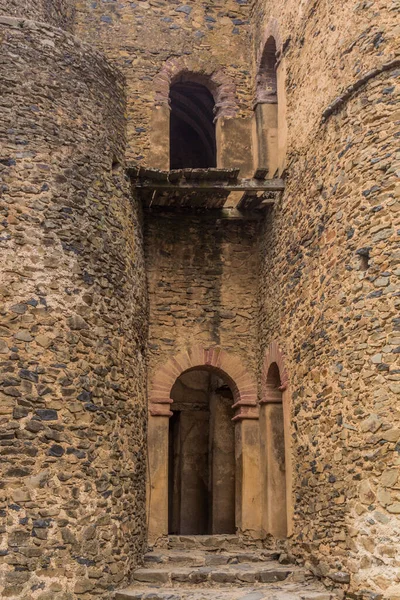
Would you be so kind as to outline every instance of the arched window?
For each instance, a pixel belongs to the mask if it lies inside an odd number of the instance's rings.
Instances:
[[[170,169],[191,168],[207,168],[216,167],[216,139],[214,119],[214,113],[215,103],[212,95],[208,88],[198,82],[184,81],[179,81],[172,84],[170,91],[170,106],[171,110],[170,123]]]

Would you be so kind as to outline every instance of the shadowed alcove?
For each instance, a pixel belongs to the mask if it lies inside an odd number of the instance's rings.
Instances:
[[[265,44],[261,59],[257,80],[257,101],[262,103],[277,104],[278,100],[277,89],[277,73],[276,69],[277,59],[276,57],[277,51],[275,39],[271,35]]]
[[[258,155],[257,160],[259,168],[268,168],[270,178],[275,176],[278,166],[278,93],[277,70],[277,49],[275,40],[272,36],[267,39],[261,58],[257,78],[255,112],[258,145],[257,150]]]
[[[214,119],[214,110],[215,104],[213,96],[207,87],[199,83],[190,81],[178,81],[170,87],[170,106],[171,110],[170,123],[170,169],[191,168],[209,168],[216,167],[216,137]]]
[[[233,397],[232,390],[216,375],[208,370],[196,369],[181,375],[174,384],[171,393],[173,415],[169,423],[169,534],[227,534],[235,532],[235,448]]]

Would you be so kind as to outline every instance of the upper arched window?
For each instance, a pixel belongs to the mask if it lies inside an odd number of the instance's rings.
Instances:
[[[170,169],[191,168],[207,168],[216,167],[216,137],[214,119],[214,112],[215,104],[213,96],[206,86],[196,82],[186,81],[180,81],[171,85],[170,92],[170,106],[171,110],[170,123]]]
[[[277,58],[276,60],[277,49],[275,39],[271,36],[266,42],[260,63],[257,84],[257,102],[274,104],[278,102],[277,87]]]

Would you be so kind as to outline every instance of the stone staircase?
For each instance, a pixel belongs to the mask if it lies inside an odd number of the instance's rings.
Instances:
[[[114,596],[114,600],[336,600],[337,596],[332,592],[328,591],[304,568],[288,564],[287,557],[259,547],[255,544],[246,544],[238,537],[233,535],[211,536],[170,536],[164,547],[156,547],[145,555],[144,566],[134,572],[134,583],[128,589],[116,592]]]

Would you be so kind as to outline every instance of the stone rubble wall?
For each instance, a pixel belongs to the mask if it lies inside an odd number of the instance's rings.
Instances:
[[[182,351],[200,345],[205,348],[220,346],[227,352],[240,358],[251,374],[255,374],[257,365],[256,348],[256,303],[258,260],[256,231],[259,223],[252,221],[215,221],[193,216],[170,218],[150,214],[146,219],[146,264],[148,280],[150,311],[149,342],[149,383],[157,369]]]
[[[351,579],[350,590],[363,591],[363,598],[400,598],[400,478],[400,417],[399,248],[400,206],[398,198],[399,96],[399,65],[374,77],[352,94],[325,123],[321,115],[332,102],[367,72],[396,59],[396,3],[389,1],[314,3],[296,0],[284,2],[254,2],[252,15],[254,55],[259,51],[272,16],[277,19],[283,44],[288,127],[287,191],[266,220],[263,236],[263,263],[260,290],[260,343],[263,353],[271,342],[276,340],[285,357],[292,398],[291,417],[294,473],[295,531],[290,543],[291,550],[322,576],[331,575],[338,583]]]
[[[249,7],[246,0],[225,0],[217,3],[192,0],[183,3],[161,0],[156,2],[144,0],[133,2],[126,0],[108,2],[77,0],[76,5],[77,35],[92,44],[96,44],[118,67],[125,74],[127,82],[127,136],[128,140],[127,157],[129,161],[147,165],[151,141],[150,134],[151,112],[159,91],[155,83],[158,75],[168,60],[177,60],[183,69],[199,73],[212,70],[218,71],[222,69],[223,74],[234,82],[239,109],[238,116],[250,116],[252,108],[252,93],[250,75],[251,61],[248,42]]]
[[[97,52],[61,30],[45,25],[10,17],[0,23],[3,46],[1,65],[1,103],[0,296],[0,597],[16,600],[63,600],[100,598],[129,579],[129,574],[142,555],[145,538],[145,453],[146,435],[145,360],[147,312],[140,214],[124,174],[124,81]]]
[[[29,19],[50,24],[68,31],[72,30],[73,24],[75,0],[0,0],[0,16],[20,17],[25,19]]]

